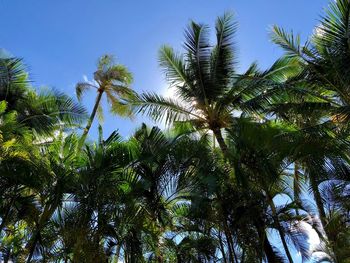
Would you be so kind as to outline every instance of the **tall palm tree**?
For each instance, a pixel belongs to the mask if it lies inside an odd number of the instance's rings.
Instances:
[[[304,146],[306,146],[302,152],[298,149],[300,153],[297,162],[301,164],[305,174],[310,180],[310,185],[315,198],[320,218],[325,229],[331,249],[335,254],[336,248],[332,245],[334,236],[329,229],[331,213],[327,215],[324,199],[321,192],[323,182],[334,179],[330,174],[336,174],[338,178],[344,176],[344,172],[347,173],[348,153],[347,138],[349,134],[348,129],[348,121],[350,117],[349,104],[350,70],[349,66],[350,60],[350,37],[349,33],[350,5],[349,0],[337,0],[330,2],[328,7],[310,39],[303,45],[300,41],[300,37],[287,32],[283,29],[275,26],[272,32],[272,40],[284,49],[286,57],[298,59],[302,74],[303,81],[302,86],[308,93],[312,93],[326,103],[320,104],[308,103],[307,108],[313,112],[308,117],[312,116],[313,120],[309,127],[304,127],[302,134]],[[301,106],[302,104],[297,103],[292,107],[294,112],[305,113],[305,107]],[[312,149],[315,154],[306,153]],[[320,114],[314,114],[316,108]],[[332,125],[326,122],[334,122]]]
[[[66,137],[62,133],[55,141],[42,147],[42,154],[48,157],[47,158],[43,158],[42,165],[37,168],[37,176],[36,180],[40,181],[39,187],[32,189],[37,200],[37,209],[29,219],[28,221],[31,227],[30,237],[26,245],[28,252],[28,254],[26,262],[31,262],[35,252],[42,249],[45,238],[45,231],[53,215],[63,204],[66,193],[74,186],[76,168],[77,156],[74,150],[77,144],[77,137],[74,133]],[[46,253],[41,253],[44,258]]]
[[[54,132],[62,128],[67,129],[75,126],[84,120],[85,112],[84,108],[65,95],[55,91],[36,92],[31,85],[26,71],[21,60],[16,58],[0,58],[0,65],[0,146],[1,150],[0,162],[1,208],[1,222],[0,229],[6,238],[12,242],[12,248],[6,251],[6,260],[18,257],[22,257],[21,261],[25,262],[25,247],[29,249],[29,253],[33,255],[38,239],[36,233],[41,231],[41,227],[31,225],[37,217],[38,209],[38,194],[44,187],[43,172],[47,166],[48,159],[42,156],[44,145],[53,140]],[[22,243],[17,240],[19,232],[22,236]],[[13,227],[19,229],[13,232]],[[22,249],[17,249],[19,243]]]
[[[30,85],[30,80],[21,59],[15,58],[0,58],[0,101],[5,101],[7,105],[6,111],[16,111],[18,123],[27,126],[40,135],[52,136],[52,132],[60,129],[64,124],[65,128],[74,127],[81,124],[85,119],[86,113],[84,108],[66,95],[58,91],[47,89],[37,93]]]
[[[227,129],[235,123],[234,113],[249,115],[253,112],[256,117],[269,103],[271,98],[284,91],[279,84],[284,82],[288,76],[298,73],[293,59],[282,59],[275,62],[268,70],[261,72],[254,63],[244,74],[238,75],[235,67],[236,57],[232,38],[236,30],[236,25],[231,14],[228,13],[216,20],[216,44],[212,47],[208,37],[208,26],[191,22],[185,33],[185,47],[186,51],[185,55],[177,55],[170,47],[164,46],[160,51],[160,66],[164,69],[166,76],[170,83],[175,89],[178,96],[178,100],[166,98],[152,93],[141,94],[134,102],[135,110],[147,114],[156,120],[165,119],[166,123],[184,124],[189,125],[199,130],[210,130],[216,139],[225,158],[231,162],[230,153],[222,133],[222,129]],[[262,231],[262,239],[266,240],[266,233]],[[273,250],[267,247],[265,249]]]
[[[285,176],[285,171],[289,164],[288,160],[289,148],[291,148],[290,142],[283,140],[285,134],[291,131],[290,127],[279,124],[273,121],[273,124],[268,121],[261,123],[255,123],[244,120],[240,120],[237,124],[230,129],[229,135],[230,149],[235,153],[234,157],[235,173],[241,176],[245,182],[243,191],[246,195],[255,194],[257,200],[260,199],[261,205],[259,209],[264,211],[260,216],[256,214],[255,218],[261,217],[260,222],[255,223],[257,227],[261,228],[260,232],[271,227],[277,231],[281,239],[283,247],[289,262],[293,262],[292,256],[288,242],[286,237],[291,233],[287,233],[286,224],[282,222],[274,201],[274,197],[279,194],[284,194],[283,191],[288,181],[289,176]],[[247,202],[242,195],[242,203]],[[304,248],[297,243],[297,248]]]
[[[94,106],[80,141],[80,147],[83,144],[94,120],[96,113],[98,113],[100,119],[103,119],[101,100],[104,93],[106,94],[107,101],[110,107],[110,112],[122,116],[131,116],[131,111],[126,101],[132,98],[134,93],[130,87],[132,80],[132,75],[125,66],[115,63],[112,55],[104,55],[98,60],[97,69],[94,73],[94,81],[92,82],[87,81],[78,83],[76,86],[76,94],[79,100],[81,100],[83,93],[90,89],[96,89],[97,95]]]
[[[168,123],[185,123],[197,129],[211,130],[214,135],[224,155],[228,157],[227,147],[221,130],[232,125],[234,113],[238,113],[256,111],[261,108],[262,104],[268,101],[267,97],[271,95],[270,89],[275,87],[270,83],[276,84],[284,80],[285,76],[295,71],[295,64],[286,59],[278,61],[268,70],[260,72],[254,63],[242,76],[236,73],[236,56],[232,38],[236,31],[236,24],[231,13],[227,13],[216,19],[216,43],[213,47],[210,43],[208,26],[191,22],[185,33],[186,40],[184,44],[186,51],[184,55],[176,54],[171,47],[165,46],[160,49],[159,60],[167,79],[174,88],[179,99],[167,98],[151,93],[142,93],[133,103],[136,111],[147,114],[155,120],[164,120]]]
[[[303,69],[303,77],[309,89],[325,101],[330,103],[333,109],[328,107],[332,114],[332,120],[336,122],[345,122],[349,120],[350,113],[349,109],[350,99],[349,95],[350,73],[349,65],[350,61],[350,38],[349,34],[350,2],[347,0],[338,0],[334,1],[330,1],[329,6],[321,18],[321,22],[315,29],[313,34],[307,42],[303,45],[300,41],[300,36],[296,36],[275,25],[272,31],[272,40],[286,51],[286,57],[292,58],[298,58],[300,67]]]
[[[149,129],[143,124],[142,126],[130,140],[130,142],[134,147],[135,160],[131,164],[131,174],[136,182],[134,186],[134,198],[139,201],[142,215],[145,219],[143,225],[148,226],[144,230],[147,237],[146,241],[150,255],[156,262],[166,262],[164,241],[168,231],[173,231],[173,214],[179,203],[187,201],[186,196],[188,196],[192,185],[191,180],[193,176],[194,167],[193,166],[199,158],[194,153],[198,150],[184,151],[183,149],[187,138],[179,135],[171,136],[167,136],[157,127]]]

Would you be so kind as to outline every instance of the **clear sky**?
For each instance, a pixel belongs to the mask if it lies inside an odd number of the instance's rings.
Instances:
[[[262,68],[268,67],[282,52],[270,42],[268,34],[272,24],[277,24],[301,34],[304,38],[310,34],[317,23],[323,8],[327,6],[328,0],[164,0],[62,0],[58,1],[38,0],[0,0],[0,46],[12,54],[23,58],[28,67],[35,86],[52,86],[75,97],[74,84],[86,77],[91,80],[95,67],[97,58],[105,53],[114,54],[119,62],[126,65],[134,75],[133,88],[137,91],[155,91],[165,94],[167,86],[164,80],[164,76],[158,66],[158,49],[163,44],[168,44],[181,51],[183,39],[183,31],[190,19],[212,25],[216,17],[227,11],[233,11],[239,24],[238,34],[236,38],[240,70],[245,69],[252,61],[258,61]],[[105,135],[116,129],[126,136],[131,134],[144,118],[137,117],[134,121],[124,120],[105,113],[104,131]],[[87,93],[84,103],[90,112],[95,94]],[[96,136],[96,124],[90,134]]]

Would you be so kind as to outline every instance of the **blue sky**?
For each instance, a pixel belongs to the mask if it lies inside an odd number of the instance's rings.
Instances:
[[[233,11],[239,24],[236,40],[240,70],[245,69],[252,61],[258,61],[262,68],[267,67],[281,54],[281,50],[270,42],[268,34],[272,25],[277,24],[301,34],[304,38],[310,34],[317,23],[323,8],[327,6],[328,0],[169,0],[130,0],[126,1],[114,0],[64,0],[58,1],[36,0],[0,0],[0,46],[16,56],[22,57],[30,70],[30,74],[35,86],[52,86],[75,97],[74,85],[86,75],[90,80],[95,69],[97,58],[106,53],[114,54],[119,62],[126,65],[134,75],[133,88],[137,91],[155,91],[164,94],[167,86],[164,80],[164,76],[158,66],[157,56],[160,45],[168,44],[181,51],[183,39],[183,31],[190,19],[212,25],[216,17],[227,11]],[[117,128],[125,136],[131,134],[144,119],[139,117],[132,121],[120,119],[105,112],[104,134],[107,135]],[[91,110],[95,95],[94,93],[88,93],[84,101],[87,108]],[[96,124],[91,131],[92,136],[96,136]]]

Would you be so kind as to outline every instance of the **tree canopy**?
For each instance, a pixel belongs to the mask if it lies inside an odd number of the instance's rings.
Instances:
[[[53,89],[36,89],[22,60],[17,58],[0,58],[0,257],[3,262],[124,262],[128,263],[149,262],[199,262],[247,263],[262,262],[350,262],[350,139],[349,135],[350,43],[350,1],[338,0],[331,2],[306,44],[300,44],[300,37],[277,26],[272,28],[271,39],[286,52],[269,68],[261,70],[255,62],[242,73],[237,70],[238,63],[234,41],[238,23],[230,12],[216,18],[214,45],[210,38],[210,29],[207,25],[191,21],[185,31],[183,52],[177,52],[168,46],[160,47],[159,63],[170,86],[176,90],[176,96],[172,98],[149,92],[137,94],[131,87],[133,77],[125,65],[116,63],[111,55],[101,56],[92,80],[76,84],[76,94],[79,101],[87,89],[96,89],[97,95],[94,106],[87,110],[73,98]],[[166,125],[165,129],[143,124],[128,138],[123,138],[116,130],[104,139],[102,121],[98,127],[98,139],[86,140],[96,114],[102,120],[103,93],[113,114],[126,117],[142,114]]]

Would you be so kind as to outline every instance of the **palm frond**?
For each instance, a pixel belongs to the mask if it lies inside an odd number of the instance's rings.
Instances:
[[[43,132],[48,133],[52,132],[54,129],[58,129],[61,125],[65,124],[68,126],[76,126],[81,124],[87,117],[85,108],[68,96],[63,93],[56,91],[47,90],[37,95],[32,93],[27,97],[27,115],[21,117],[19,122],[34,128],[39,133]],[[25,107],[26,105],[21,105]]]
[[[233,22],[233,15],[230,13],[225,13],[222,17],[218,17],[216,23],[216,34],[217,42],[211,52],[210,58],[211,62],[210,69],[210,79],[211,88],[206,91],[210,98],[215,98],[224,93],[230,83],[232,79],[232,75],[234,72],[234,54],[233,37],[236,31],[237,26],[235,22]]]
[[[125,66],[120,64],[115,64],[117,65],[114,65],[110,68],[108,70],[105,74],[105,77],[108,79],[114,80],[112,81],[114,82],[118,81],[116,82],[122,83],[125,85],[129,85],[132,83],[133,79],[133,77],[131,73]]]
[[[0,82],[1,94],[4,92],[3,89],[10,88],[10,85],[16,85],[21,86],[26,85],[29,83],[28,79],[28,75],[25,70],[25,68],[21,59],[17,58],[0,58]]]
[[[322,21],[320,26],[316,30],[313,39],[316,45],[328,49],[330,48],[332,51],[349,53],[349,41],[350,37],[349,33],[350,27],[350,5],[349,1],[345,0],[336,0],[338,1],[331,2],[328,9],[326,10],[326,14],[322,17]]]
[[[167,125],[175,121],[180,121],[185,120],[191,117],[191,116],[196,118],[203,119],[203,118],[194,113],[192,110],[187,108],[176,101],[172,99],[166,98],[163,97],[154,93],[144,93],[140,95],[136,99],[131,102],[133,107],[136,112],[145,114],[152,118],[153,120],[157,121],[164,120]]]
[[[88,90],[92,88],[98,89],[99,88],[94,85],[90,83],[86,82],[80,82],[76,84],[76,93],[77,99],[80,101],[81,100],[84,93]]]
[[[110,108],[110,112],[114,114],[116,114],[122,117],[132,117],[133,115],[132,108],[130,104],[117,97],[111,90],[106,90],[105,92],[106,94],[108,104],[109,102]]]
[[[104,118],[103,107],[100,105],[98,105],[97,112],[97,116],[99,123],[103,123],[104,122]]]
[[[178,85],[178,83],[186,83],[187,85],[191,84],[191,82],[188,76],[186,71],[185,62],[182,56],[176,54],[172,48],[168,46],[164,46],[160,49],[159,54],[159,63],[164,72],[167,79],[170,83],[172,85]]]
[[[271,40],[276,44],[283,48],[286,52],[287,57],[302,57],[302,48],[300,42],[300,37],[299,35],[295,36],[292,31],[290,34],[283,29],[275,25],[272,29],[271,34]]]
[[[186,40],[184,45],[187,51],[186,56],[186,61],[188,64],[196,84],[197,88],[198,95],[198,99],[205,104],[205,99],[212,99],[206,94],[209,90],[210,84],[210,52],[209,33],[208,26],[196,23],[192,21],[189,26],[185,32],[185,36]]]
[[[302,69],[302,67],[298,59],[296,58],[286,57],[282,57],[274,62],[274,64],[268,69],[263,72],[262,71],[261,77],[262,77],[268,80],[274,81],[278,83],[281,83],[290,79],[298,75]]]

